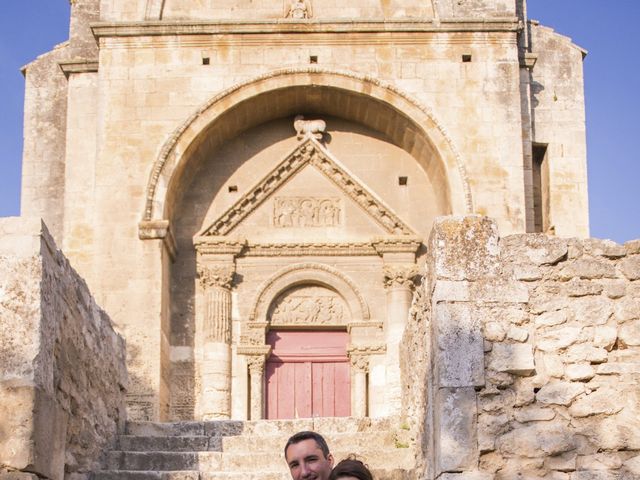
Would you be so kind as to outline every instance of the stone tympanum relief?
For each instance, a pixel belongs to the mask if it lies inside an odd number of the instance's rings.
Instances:
[[[344,300],[335,292],[322,286],[308,285],[295,287],[282,294],[274,301],[269,310],[269,320],[272,326],[283,325],[342,325],[348,321],[348,310]]]
[[[287,6],[285,10],[285,18],[288,18],[296,20],[306,19],[312,17],[312,9],[311,4],[309,0],[291,0]]]
[[[295,197],[275,197],[274,202],[273,225],[280,228],[295,227],[334,227],[341,224],[341,203],[339,198]]]

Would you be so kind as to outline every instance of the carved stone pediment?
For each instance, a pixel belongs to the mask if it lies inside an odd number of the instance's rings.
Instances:
[[[380,198],[370,191],[320,143],[315,138],[307,137],[270,172],[217,219],[197,235],[201,237],[224,236],[231,232],[268,199],[273,197],[271,228],[276,229],[296,228],[300,229],[335,228],[342,226],[344,222],[344,202],[355,203],[364,216],[377,226],[381,234],[401,236],[414,235],[413,230],[396,215]],[[288,195],[282,192],[284,186],[308,167],[312,167],[334,191],[319,195]]]

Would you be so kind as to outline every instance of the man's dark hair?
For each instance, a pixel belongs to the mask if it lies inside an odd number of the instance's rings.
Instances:
[[[333,469],[329,477],[329,480],[338,480],[344,477],[353,477],[362,480],[373,480],[372,474],[364,463],[352,456],[339,462]]]
[[[327,443],[323,436],[318,433],[311,431],[302,431],[295,434],[289,438],[284,448],[285,459],[286,457],[287,450],[290,445],[296,444],[305,440],[311,439],[315,441],[315,442],[322,452],[325,458],[327,458],[329,454],[329,448]]]

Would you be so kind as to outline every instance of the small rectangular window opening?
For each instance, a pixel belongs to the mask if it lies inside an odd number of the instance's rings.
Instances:
[[[464,63],[468,63],[472,61],[472,55],[470,54],[463,54],[462,57],[462,62]]]
[[[228,188],[228,192],[231,193],[237,192],[238,190],[238,186],[236,185],[230,185]]]
[[[210,65],[210,58],[208,57],[203,57],[202,60],[202,65]]]
[[[549,184],[547,158],[547,144],[533,144],[532,149],[532,189],[533,203],[534,225],[534,232],[546,232],[549,228]]]
[[[398,179],[398,184],[401,186],[406,186],[408,182],[408,177],[406,176],[399,176]]]
[[[312,64],[317,64],[318,62],[318,56],[316,55],[311,55],[309,58],[309,63]]]

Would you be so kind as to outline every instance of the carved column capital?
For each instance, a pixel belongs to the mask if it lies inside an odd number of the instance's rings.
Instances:
[[[213,287],[217,287],[229,290],[231,289],[233,282],[233,277],[235,273],[235,264],[222,264],[206,265],[198,264],[197,268],[198,274],[198,278],[203,288]]]
[[[357,372],[368,372],[369,368],[369,357],[366,355],[357,354],[355,355],[350,355],[350,359],[351,367]]]
[[[247,357],[247,364],[249,371],[251,375],[262,375],[264,372],[265,363],[265,359],[264,355],[252,355]]]
[[[413,264],[408,264],[406,265],[387,265],[383,266],[384,282],[385,287],[390,288],[396,287],[412,288],[414,279],[415,279],[419,272],[417,265]]]

